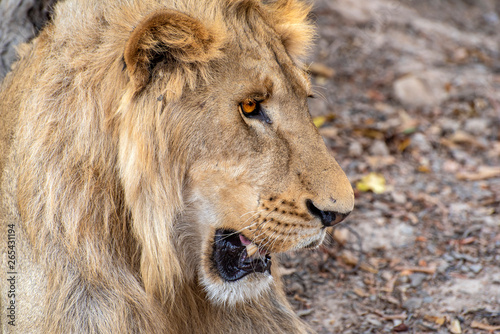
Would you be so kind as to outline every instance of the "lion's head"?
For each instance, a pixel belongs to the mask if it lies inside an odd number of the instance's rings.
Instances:
[[[133,305],[142,310],[154,300],[175,300],[181,284],[197,285],[214,305],[231,305],[257,298],[273,286],[273,254],[317,246],[323,241],[326,228],[341,222],[353,208],[354,197],[351,185],[323,142],[309,115],[307,98],[313,93],[302,60],[314,32],[307,18],[310,7],[297,0],[206,0],[202,6],[193,1],[86,1],[66,0],[56,7],[55,19],[29,47],[25,46],[13,73],[7,77],[2,96],[4,109],[20,115],[13,135],[11,169],[17,193],[13,197],[37,262],[42,263],[47,281],[47,312],[61,315],[51,328],[63,328],[64,312],[90,301],[97,305]],[[83,306],[71,314],[87,314]],[[18,89],[27,84],[31,89]]]
[[[312,95],[310,84],[300,60],[305,42],[310,40],[311,28],[305,20],[306,7],[294,1],[279,1],[264,5],[245,0],[226,7],[221,20],[199,19],[170,10],[161,10],[151,13],[135,28],[125,50],[125,60],[134,86],[129,87],[134,108],[123,112],[120,158],[125,189],[137,191],[134,187],[157,184],[159,189],[176,187],[179,208],[172,207],[169,199],[159,200],[156,209],[159,216],[175,220],[171,227],[176,246],[173,252],[191,264],[182,271],[199,277],[211,299],[221,302],[235,302],[259,294],[271,279],[271,254],[302,248],[316,247],[323,241],[326,228],[343,220],[353,208],[353,193],[349,181],[325,146],[312,121],[307,107],[307,98]],[[150,130],[137,125],[137,117],[151,119]],[[139,182],[139,170],[147,177],[154,176],[154,180]],[[129,197],[129,204],[134,208],[134,200]]]

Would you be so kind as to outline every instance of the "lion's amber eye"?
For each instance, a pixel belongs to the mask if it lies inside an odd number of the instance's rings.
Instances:
[[[265,122],[269,124],[273,123],[267,115],[263,107],[262,107],[260,102],[255,100],[251,98],[249,98],[240,103],[240,105],[241,113],[247,118],[257,119]]]
[[[244,101],[241,104],[242,111],[246,114],[250,114],[256,111],[257,107],[257,102],[251,99],[248,99]]]

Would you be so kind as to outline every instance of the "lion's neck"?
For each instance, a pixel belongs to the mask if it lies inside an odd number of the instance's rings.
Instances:
[[[280,289],[273,288],[255,300],[244,303],[239,303],[230,307],[222,305],[216,305],[207,300],[206,294],[198,284],[192,282],[184,284],[177,294],[172,306],[166,308],[170,310],[167,317],[174,333],[275,333],[308,333],[304,325],[284,301],[284,296]]]

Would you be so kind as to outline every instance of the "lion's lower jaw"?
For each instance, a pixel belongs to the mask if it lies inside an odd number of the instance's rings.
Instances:
[[[202,284],[209,300],[216,305],[221,305],[232,306],[241,302],[247,302],[259,298],[262,294],[270,289],[274,279],[269,273],[255,273],[233,282],[226,282],[221,279],[215,281],[205,275],[201,275]]]

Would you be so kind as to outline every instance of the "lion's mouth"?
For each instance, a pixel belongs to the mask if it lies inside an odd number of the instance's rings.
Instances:
[[[271,261],[271,255],[264,249],[259,247],[241,234],[228,230],[218,229],[215,233],[212,257],[212,261],[220,276],[227,281],[236,281],[252,273],[270,273]]]

